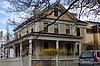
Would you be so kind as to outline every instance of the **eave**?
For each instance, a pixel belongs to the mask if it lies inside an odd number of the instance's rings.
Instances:
[[[27,40],[31,39],[35,40],[35,39],[39,40],[37,39],[42,40],[54,40],[65,41],[69,41],[80,42],[81,41],[83,37],[79,36],[69,35],[65,34],[61,34],[49,33],[44,33],[34,32],[29,34],[28,34],[17,39],[9,42],[3,45],[6,47],[11,46],[12,46],[16,44],[20,43]]]

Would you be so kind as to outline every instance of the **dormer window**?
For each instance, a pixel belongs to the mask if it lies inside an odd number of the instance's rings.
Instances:
[[[54,16],[58,16],[58,8],[54,8]]]

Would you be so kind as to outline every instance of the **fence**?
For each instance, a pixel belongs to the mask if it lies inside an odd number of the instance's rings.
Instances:
[[[11,59],[0,59],[0,66],[21,66],[21,58],[13,58]]]
[[[33,58],[32,61],[32,66],[36,66],[34,65],[37,64],[37,66],[56,66],[56,57],[52,56],[53,57],[49,56],[51,57],[47,56],[44,56],[40,57],[31,57]],[[69,56],[59,56],[58,59],[58,66],[78,66],[78,58],[74,58],[76,57],[72,58],[71,56],[67,57]]]
[[[29,57],[27,56],[25,57],[14,58],[4,59],[0,59],[0,66],[28,66],[29,61]]]
[[[42,61],[38,60],[34,60],[33,62],[32,60],[32,66],[35,66],[35,63],[37,63],[37,66],[56,66],[56,61],[52,60],[51,61],[47,60],[40,60]],[[78,66],[78,62],[75,60],[62,60],[64,61],[60,60],[58,62],[58,66]]]
[[[34,59],[29,59],[29,56],[26,56],[26,57],[20,57],[20,58],[0,59],[0,66],[34,66],[37,65],[37,66],[56,66],[56,58],[55,57],[49,57],[49,60],[48,57],[34,57]],[[78,63],[78,58],[71,58],[71,57],[58,57],[58,66],[78,66],[77,62]],[[32,65],[29,65],[32,64]],[[31,63],[30,63],[31,62]],[[30,64],[29,64],[30,63]]]

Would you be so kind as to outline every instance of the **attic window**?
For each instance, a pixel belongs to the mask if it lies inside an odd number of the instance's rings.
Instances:
[[[54,8],[54,16],[58,16],[58,8]]]

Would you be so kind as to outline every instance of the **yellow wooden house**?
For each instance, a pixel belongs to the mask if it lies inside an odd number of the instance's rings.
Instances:
[[[30,64],[33,64],[33,61],[39,61],[40,59],[38,55],[43,49],[47,49],[51,48],[56,49],[64,49],[64,50],[73,52],[72,56],[70,57],[60,57],[57,59],[52,59],[54,60],[65,61],[69,58],[75,57],[81,53],[81,50],[84,50],[84,48],[83,46],[87,43],[86,36],[87,35],[86,30],[88,23],[81,21],[76,18],[76,14],[68,12],[63,15],[54,23],[53,23],[58,17],[60,15],[66,11],[66,7],[65,9],[60,3],[56,2],[49,7],[41,11],[37,5],[34,10],[39,16],[34,15],[29,19],[24,22],[15,28],[14,29],[14,39],[11,41],[7,43],[3,46],[5,53],[3,58],[9,58],[13,57],[16,61],[13,62],[18,63],[17,66],[22,66],[22,62],[23,64],[23,66],[33,66]],[[10,51],[13,50],[13,53]],[[16,65],[11,64],[14,66]],[[13,56],[10,55],[13,54]],[[6,64],[6,62],[3,63]],[[62,66],[62,63],[61,64]]]

